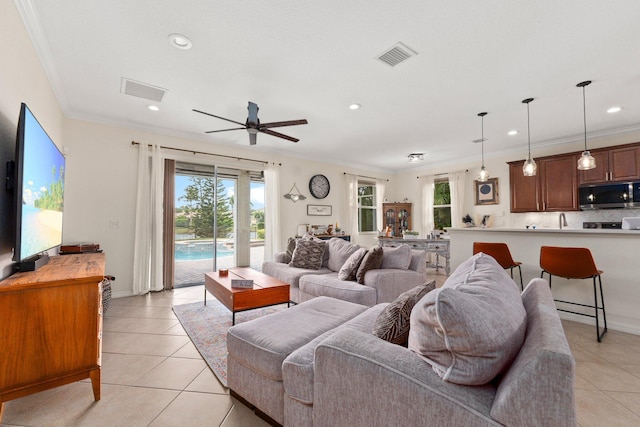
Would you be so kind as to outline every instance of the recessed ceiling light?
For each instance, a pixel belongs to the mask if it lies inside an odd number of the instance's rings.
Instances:
[[[606,111],[609,113],[616,113],[622,110],[622,108],[618,106],[612,106]]]
[[[154,105],[147,105],[147,108],[152,111],[159,111],[160,108],[158,106]]]
[[[517,135],[519,132],[516,130],[510,130],[508,133],[509,136]]]
[[[181,34],[175,33],[168,35],[169,42],[171,45],[177,48],[182,49],[189,49],[192,47],[192,43],[190,39],[187,37]]]
[[[360,108],[362,104],[354,103],[350,105],[349,104],[349,108],[352,110],[356,110]]]

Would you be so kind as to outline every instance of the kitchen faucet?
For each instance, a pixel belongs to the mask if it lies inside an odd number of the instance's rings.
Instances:
[[[566,220],[565,214],[564,213],[560,213],[559,218],[559,229],[562,229],[564,225],[565,226],[568,226],[568,224]]]

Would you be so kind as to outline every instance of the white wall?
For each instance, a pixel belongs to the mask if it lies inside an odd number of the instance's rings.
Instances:
[[[26,103],[53,140],[60,146],[63,139],[63,116],[59,105],[45,74],[13,2],[3,0],[0,4],[0,52],[2,52],[2,64],[0,68],[0,169],[4,181],[5,165],[7,161],[14,160],[16,131],[21,102]],[[0,191],[0,279],[11,274],[13,238],[12,196],[2,184]]]

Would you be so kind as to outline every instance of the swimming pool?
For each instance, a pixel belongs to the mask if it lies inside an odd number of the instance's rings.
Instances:
[[[203,242],[175,242],[175,250],[174,257],[176,261],[200,260],[209,259],[213,259],[213,242],[201,241]],[[234,255],[234,251],[229,249],[222,243],[218,243],[217,248],[217,258]]]

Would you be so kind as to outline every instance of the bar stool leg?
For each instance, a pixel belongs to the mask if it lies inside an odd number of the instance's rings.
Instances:
[[[519,270],[520,280],[521,289],[523,292],[524,288],[523,285],[522,272],[521,267],[522,266],[518,265]]]
[[[600,333],[599,323],[598,318],[598,305],[596,283],[596,276],[593,277],[594,297],[595,312],[596,322],[596,330],[597,338],[598,342],[601,342],[602,337],[606,334],[607,330],[606,313],[604,303],[603,293],[601,279],[601,275],[597,275],[598,282],[600,289],[600,298],[602,306],[604,326],[602,333]]]

